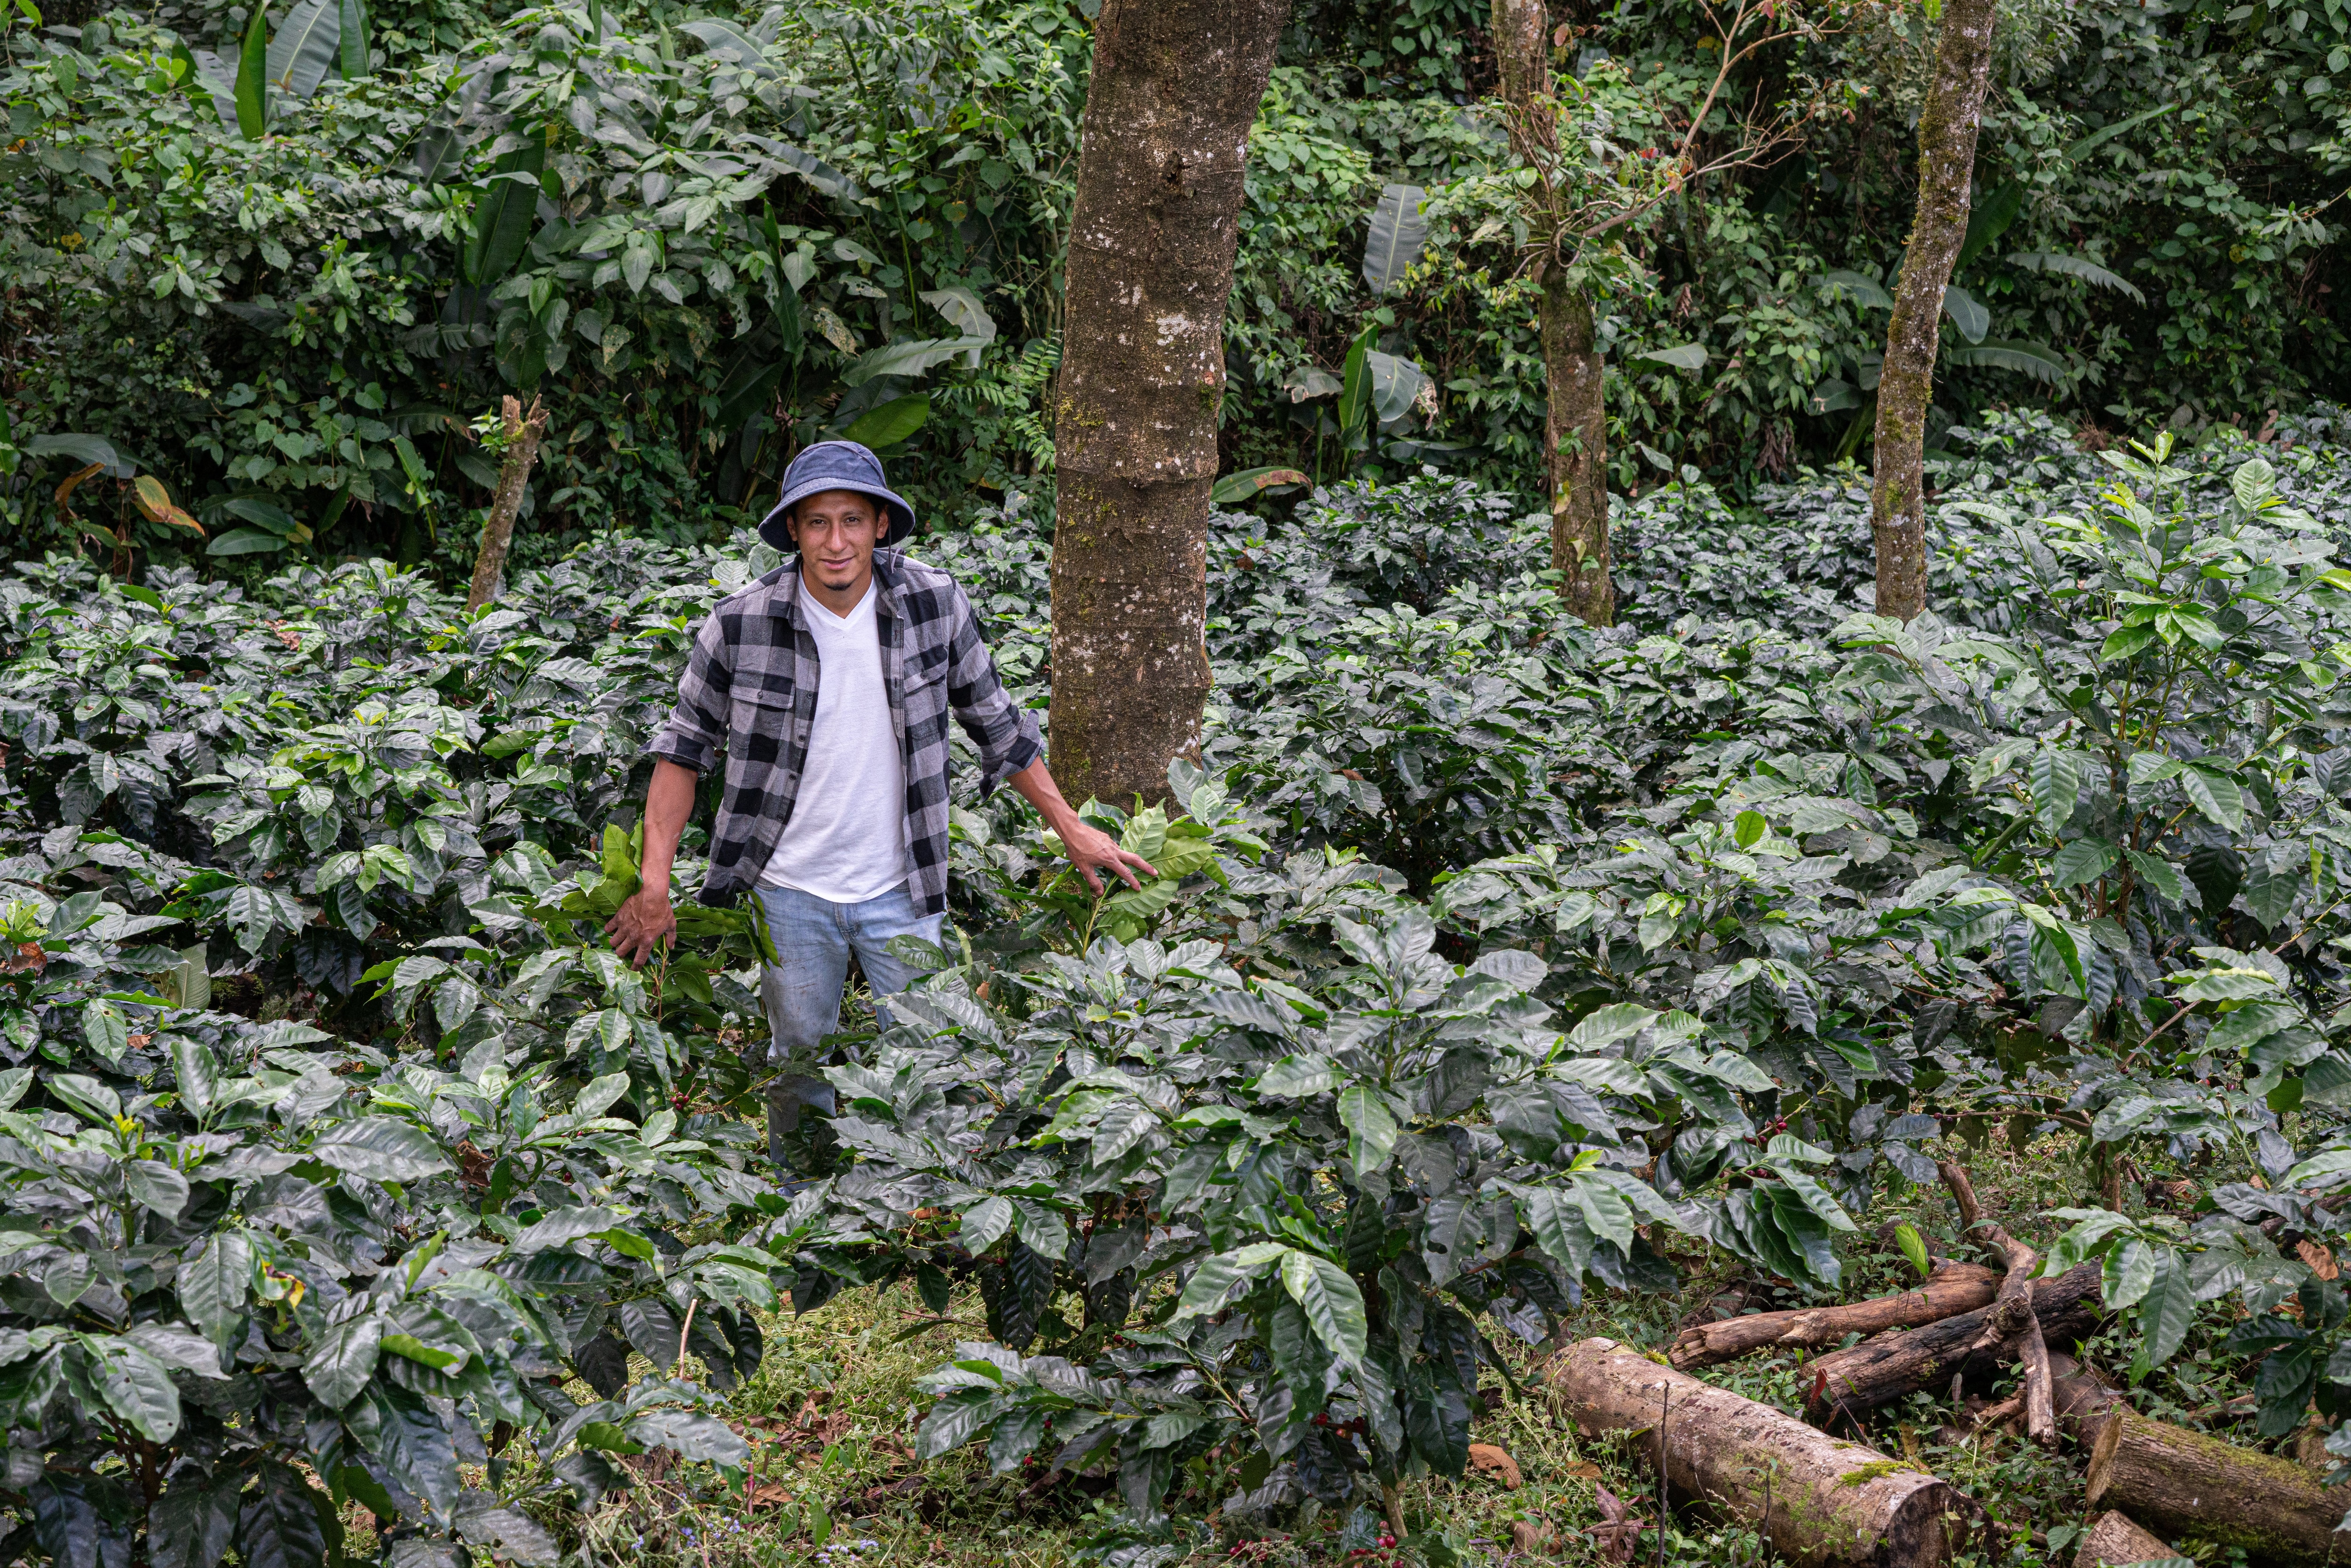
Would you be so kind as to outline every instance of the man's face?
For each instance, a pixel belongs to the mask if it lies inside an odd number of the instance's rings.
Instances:
[[[878,502],[860,493],[831,489],[807,497],[796,504],[787,522],[800,552],[803,570],[820,586],[831,591],[845,591],[860,587],[871,572],[872,558],[885,528]]]

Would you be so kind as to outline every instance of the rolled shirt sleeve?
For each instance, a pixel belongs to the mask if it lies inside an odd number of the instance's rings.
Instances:
[[[646,747],[647,755],[670,761],[701,774],[711,768],[725,747],[728,731],[728,707],[733,678],[732,655],[719,613],[706,616],[697,632],[685,670],[680,680],[677,701],[665,723]]]
[[[977,748],[981,768],[980,789],[985,795],[1009,776],[1023,770],[1043,756],[1041,730],[1033,713],[1018,706],[1004,685],[977,624],[976,616],[961,586],[954,586],[948,673],[948,700],[957,722]]]

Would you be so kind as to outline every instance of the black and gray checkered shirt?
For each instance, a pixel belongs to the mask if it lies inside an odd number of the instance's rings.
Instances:
[[[705,773],[724,751],[726,769],[701,903],[726,905],[755,884],[790,816],[806,765],[820,675],[817,643],[802,618],[796,560],[718,602],[698,630],[674,712],[648,747],[649,754]],[[1038,759],[1043,747],[1035,716],[1015,706],[999,678],[963,590],[945,572],[886,549],[874,555],[878,626],[886,685],[904,768],[908,889],[926,915],[946,908],[951,713],[978,748],[986,790]]]

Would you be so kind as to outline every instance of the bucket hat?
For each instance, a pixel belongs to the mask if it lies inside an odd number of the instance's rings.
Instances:
[[[779,499],[758,526],[759,536],[774,548],[788,552],[796,549],[785,519],[791,507],[808,496],[829,490],[847,490],[868,495],[883,506],[888,524],[883,546],[896,546],[912,532],[914,518],[909,503],[888,487],[882,463],[869,448],[853,441],[833,440],[814,444],[799,454],[789,465],[782,480]]]

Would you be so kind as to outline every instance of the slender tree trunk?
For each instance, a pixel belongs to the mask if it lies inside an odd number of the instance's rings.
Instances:
[[[503,421],[507,444],[503,453],[499,478],[483,533],[465,610],[475,612],[498,594],[514,528],[532,465],[546,429],[547,414],[535,396],[527,418],[517,399],[510,395],[503,400]]]
[[[1556,254],[1545,254],[1540,265],[1539,325],[1547,383],[1546,451],[1552,528],[1552,567],[1567,575],[1563,591],[1572,610],[1589,624],[1608,625],[1614,617],[1605,478],[1604,366],[1598,347],[1591,298],[1573,284]],[[1543,0],[1493,0],[1491,18],[1502,97],[1510,108],[1513,144],[1522,160],[1554,146],[1555,122],[1550,108],[1550,23]]]
[[[1922,455],[1925,420],[1931,400],[1942,298],[1969,223],[1970,183],[1982,106],[1988,85],[1997,0],[1946,0],[1934,76],[1917,127],[1919,170],[1915,217],[1896,291],[1878,387],[1872,503],[1876,557],[1876,606],[1878,613],[1907,621],[1925,610],[1927,584]]]
[[[1222,332],[1233,271],[1249,133],[1264,91],[1289,0],[1105,0],[1098,17],[1067,264],[1064,347],[1054,400],[1058,504],[1052,569],[1051,764],[1071,799],[1164,799],[1170,760],[1196,753],[1210,674],[1205,646],[1205,545],[1224,378]]]

